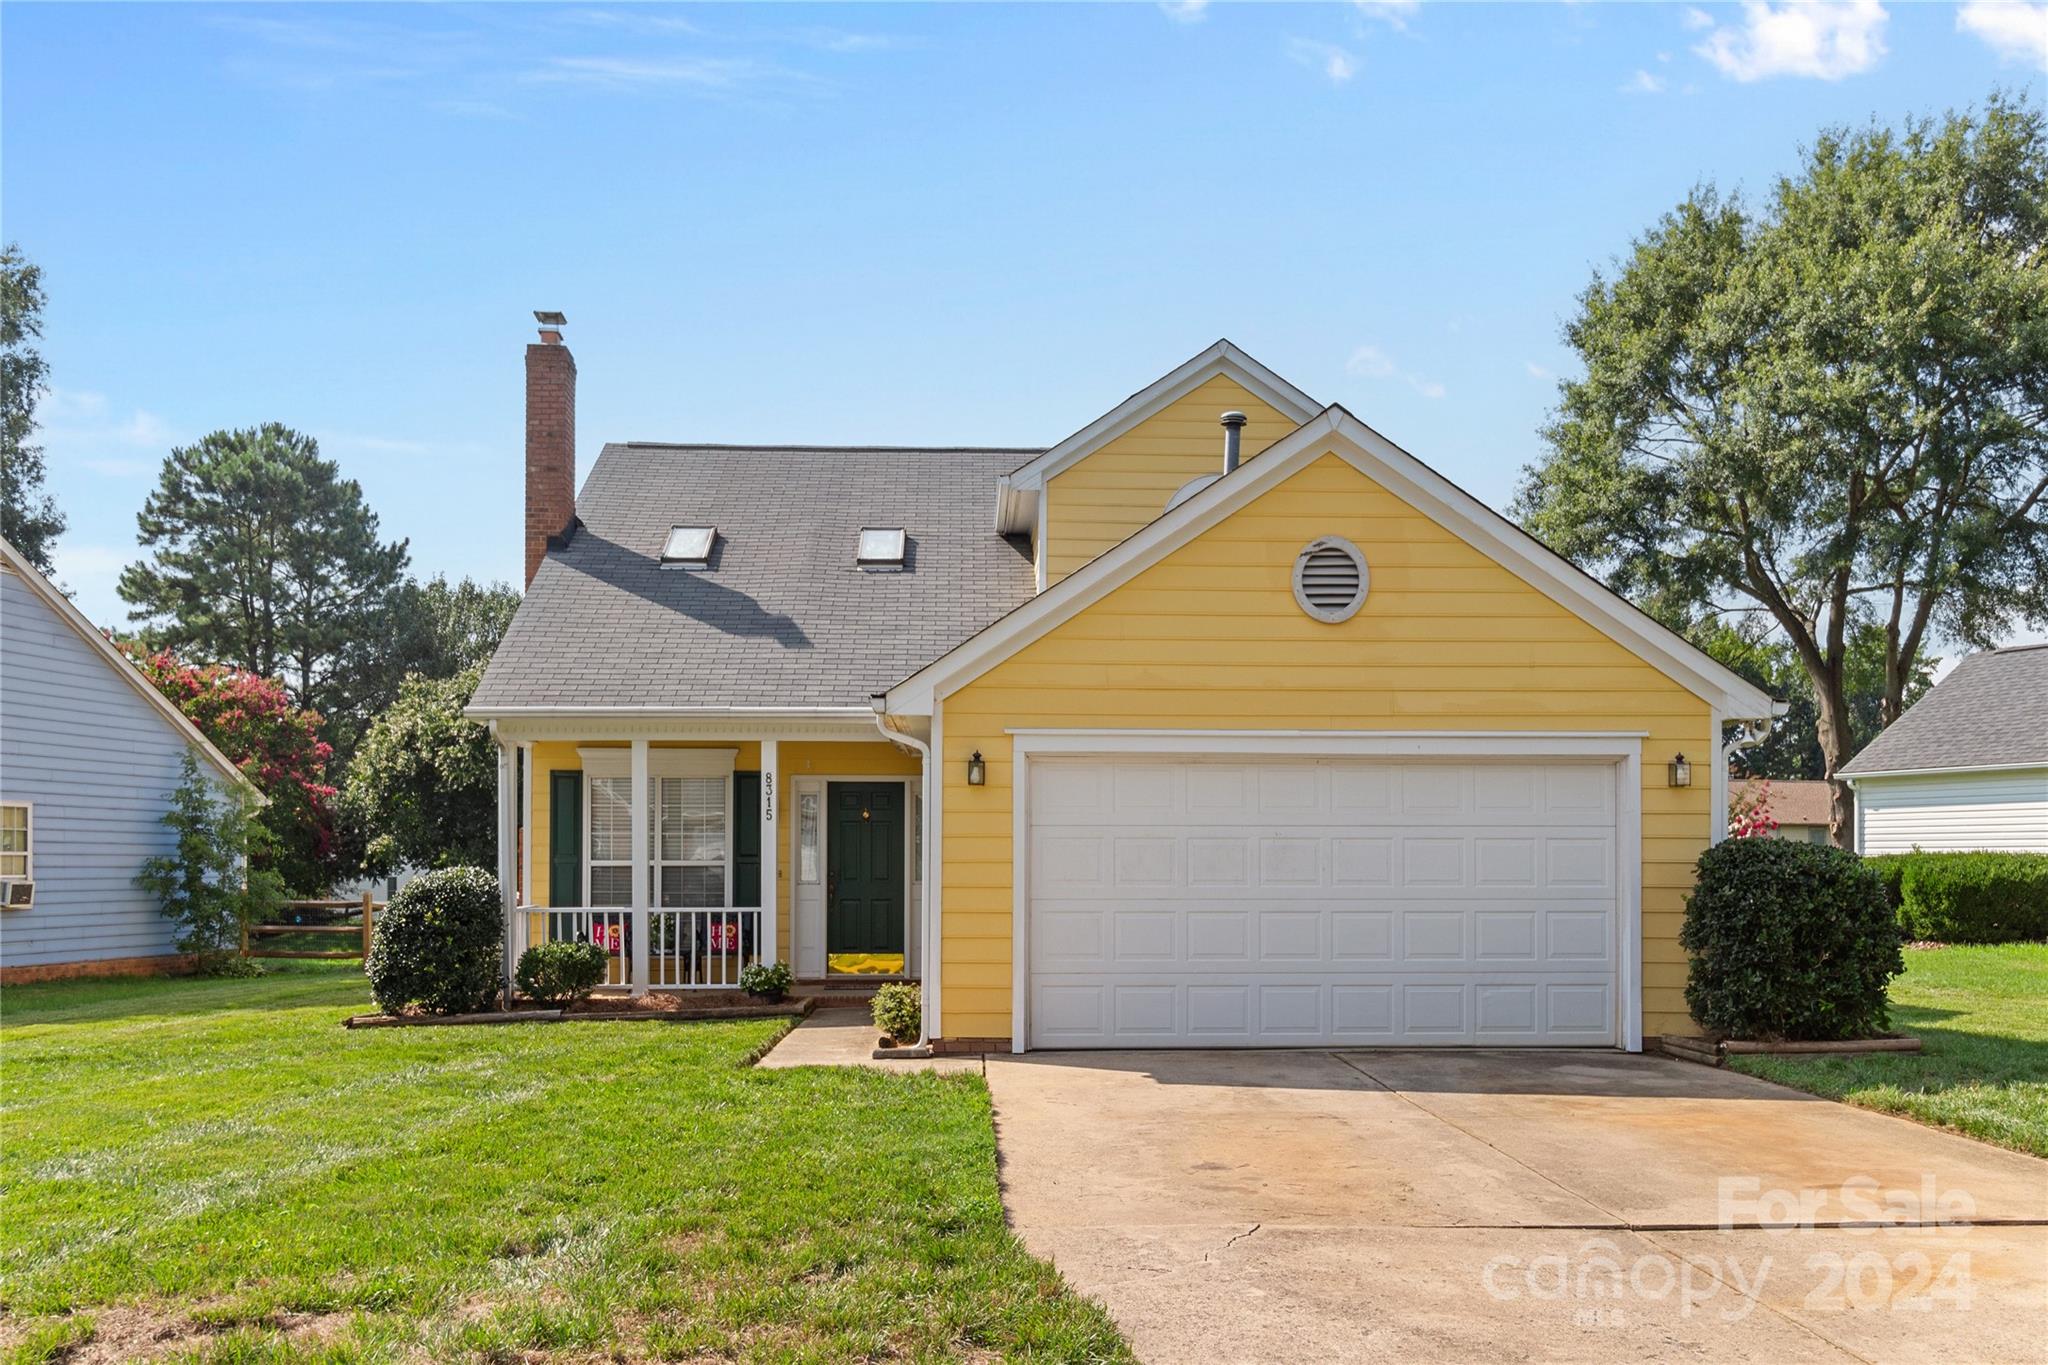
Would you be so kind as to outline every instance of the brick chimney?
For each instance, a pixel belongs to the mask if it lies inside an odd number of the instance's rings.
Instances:
[[[575,361],[561,338],[566,319],[560,312],[535,311],[541,340],[526,347],[526,458],[524,582],[529,587],[553,537],[561,536],[573,520],[575,509]]]

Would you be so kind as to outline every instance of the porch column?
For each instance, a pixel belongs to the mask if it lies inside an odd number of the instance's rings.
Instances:
[[[535,852],[533,846],[534,798],[533,746],[530,742],[518,745],[518,770],[521,795],[518,823],[518,845],[521,857],[517,903],[528,905],[539,903],[534,887]]]
[[[760,832],[761,930],[760,961],[771,964],[778,959],[778,817],[779,741],[765,738],[761,743]]]
[[[630,789],[631,793],[631,902],[633,925],[631,940],[631,992],[635,995],[645,994],[649,979],[650,908],[649,867],[650,850],[649,781],[649,743],[642,738],[631,741]]]
[[[500,741],[495,744],[497,759],[497,868],[504,918],[503,978],[507,992],[511,989],[514,964],[514,912],[517,898],[514,883],[516,823],[515,783],[512,746]]]

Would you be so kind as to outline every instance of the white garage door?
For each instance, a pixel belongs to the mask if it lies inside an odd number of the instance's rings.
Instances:
[[[1295,1046],[1321,1044],[1613,1045],[1617,1039],[1616,767],[1609,763],[1362,761],[1219,762],[1138,759],[1034,760],[1030,776],[1028,1038],[1037,1047]]]

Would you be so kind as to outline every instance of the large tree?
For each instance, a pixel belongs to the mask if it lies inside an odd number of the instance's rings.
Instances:
[[[155,557],[125,568],[118,587],[151,643],[284,682],[295,705],[319,712],[329,720],[329,738],[345,750],[375,701],[375,682],[350,663],[360,640],[382,636],[409,557],[405,541],[383,542],[357,481],[342,478],[335,463],[320,457],[315,440],[277,423],[216,433],[170,453],[138,519],[141,542]]]
[[[47,364],[32,343],[41,336],[41,316],[45,301],[40,267],[27,260],[17,245],[0,248],[0,533],[45,575],[54,573],[51,547],[66,525],[65,519],[43,488],[46,472],[42,449],[30,443],[35,429],[35,409],[46,384]]]
[[[125,641],[119,646],[151,683],[239,768],[266,800],[252,818],[268,833],[254,855],[255,867],[276,873],[287,890],[305,896],[323,896],[340,873],[333,812],[338,792],[329,777],[330,746],[320,738],[321,716],[293,706],[279,682],[219,664],[194,666],[168,653]]]
[[[1586,372],[1563,386],[1544,458],[1529,470],[1517,509],[1536,532],[1628,593],[1766,617],[1791,648],[1811,683],[1823,772],[1831,780],[1856,749],[1848,676],[1859,623],[1872,622],[1882,635],[1880,719],[1888,725],[1901,711],[1924,649],[1938,636],[1986,646],[2015,623],[2048,620],[2048,155],[2041,114],[2022,99],[1993,96],[1983,113],[1824,133],[1758,210],[1702,186],[1642,237],[1614,276],[1596,275],[1566,333]],[[1832,825],[1837,842],[1848,838],[1847,796],[1837,782]]]
[[[362,842],[364,870],[379,876],[403,866],[438,868],[472,864],[488,867],[495,856],[496,756],[488,728],[462,714],[481,678],[480,664],[439,680],[415,674],[404,681],[398,699],[369,726],[350,768],[342,800],[347,821]]]
[[[1755,617],[1707,621],[1683,632],[1704,650],[1770,694],[1788,701],[1788,713],[1761,742],[1739,754],[1739,768],[1746,775],[1781,780],[1822,778],[1827,770],[1818,740],[1818,707],[1810,678],[1791,645],[1763,619]],[[1851,632],[1845,657],[1844,684],[1852,751],[1861,751],[1883,728],[1885,638],[1881,627],[1873,621],[1860,621]],[[1922,654],[1902,696],[1908,707],[1932,685],[1936,657]]]
[[[371,710],[379,712],[395,702],[403,681],[413,675],[442,680],[488,663],[520,602],[520,593],[502,582],[480,584],[468,578],[452,583],[442,574],[424,582],[408,579],[393,595],[380,631],[363,635],[350,663],[360,673]]]

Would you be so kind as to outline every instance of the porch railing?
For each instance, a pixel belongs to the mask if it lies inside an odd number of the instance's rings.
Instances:
[[[530,945],[550,941],[594,942],[605,948],[609,961],[606,985],[613,988],[737,990],[742,969],[761,960],[762,910],[753,907],[696,909],[658,908],[645,912],[647,981],[634,981],[634,935],[640,928],[640,913],[620,908],[520,906],[514,914],[513,959]]]

